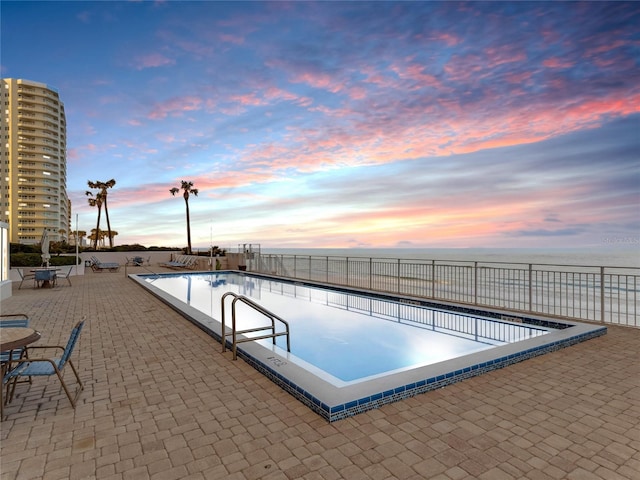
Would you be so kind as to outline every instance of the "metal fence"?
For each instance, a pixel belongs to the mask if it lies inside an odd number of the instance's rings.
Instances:
[[[636,268],[467,261],[416,260],[377,258],[260,254],[251,262],[249,270],[279,276],[417,297],[573,319],[636,327],[640,327],[640,269]]]

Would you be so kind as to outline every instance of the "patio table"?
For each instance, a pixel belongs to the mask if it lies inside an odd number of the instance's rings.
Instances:
[[[36,280],[38,280],[38,276],[37,272],[49,272],[49,279],[44,279],[41,286],[42,288],[54,285],[50,282],[53,280],[55,284],[56,272],[60,271],[60,269],[54,268],[37,268],[30,271],[32,273],[36,276]]]
[[[41,335],[39,332],[31,328],[25,327],[4,327],[0,329],[0,351],[8,351],[26,346],[40,339]]]

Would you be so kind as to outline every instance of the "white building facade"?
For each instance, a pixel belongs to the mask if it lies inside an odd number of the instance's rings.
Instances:
[[[10,243],[34,244],[39,243],[45,229],[51,241],[68,241],[70,236],[70,205],[66,188],[67,169],[66,154],[66,118],[63,104],[60,100],[57,90],[45,84],[21,79],[0,79],[2,109],[0,132],[2,138],[0,153],[0,221],[9,224]]]

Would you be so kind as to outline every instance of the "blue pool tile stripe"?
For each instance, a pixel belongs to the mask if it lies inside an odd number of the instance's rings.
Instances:
[[[604,327],[587,333],[578,335],[546,345],[535,347],[522,352],[508,355],[488,362],[484,362],[445,374],[415,382],[389,390],[337,405],[329,406],[302,388],[292,383],[267,365],[241,350],[238,350],[238,355],[255,368],[322,417],[331,422],[343,419],[368,410],[378,408],[384,405],[449,385],[453,383],[516,363],[605,334],[607,329]]]

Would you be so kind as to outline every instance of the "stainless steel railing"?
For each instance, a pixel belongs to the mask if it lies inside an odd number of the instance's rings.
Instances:
[[[270,338],[273,340],[273,344],[276,345],[276,337],[282,336],[286,336],[287,346],[287,351],[290,352],[290,331],[288,322],[278,316],[247,297],[231,292],[226,292],[221,298],[221,307],[222,325],[221,329],[222,345],[222,352],[226,352],[226,336],[232,336],[232,344],[233,360],[237,360],[237,344],[252,341]],[[269,319],[271,323],[270,325],[251,328],[240,330],[237,329],[236,302],[241,302]],[[233,297],[231,313],[232,319],[232,325],[231,332],[227,332],[226,326],[225,309],[225,298],[228,296]],[[253,333],[268,330],[272,333],[256,336],[237,338],[247,333]],[[277,332],[275,324],[276,320],[284,325],[285,331]]]
[[[468,261],[418,260],[378,258],[262,254],[252,266],[253,271],[285,277],[445,301],[580,320],[636,327],[640,327],[640,268],[570,265]]]

